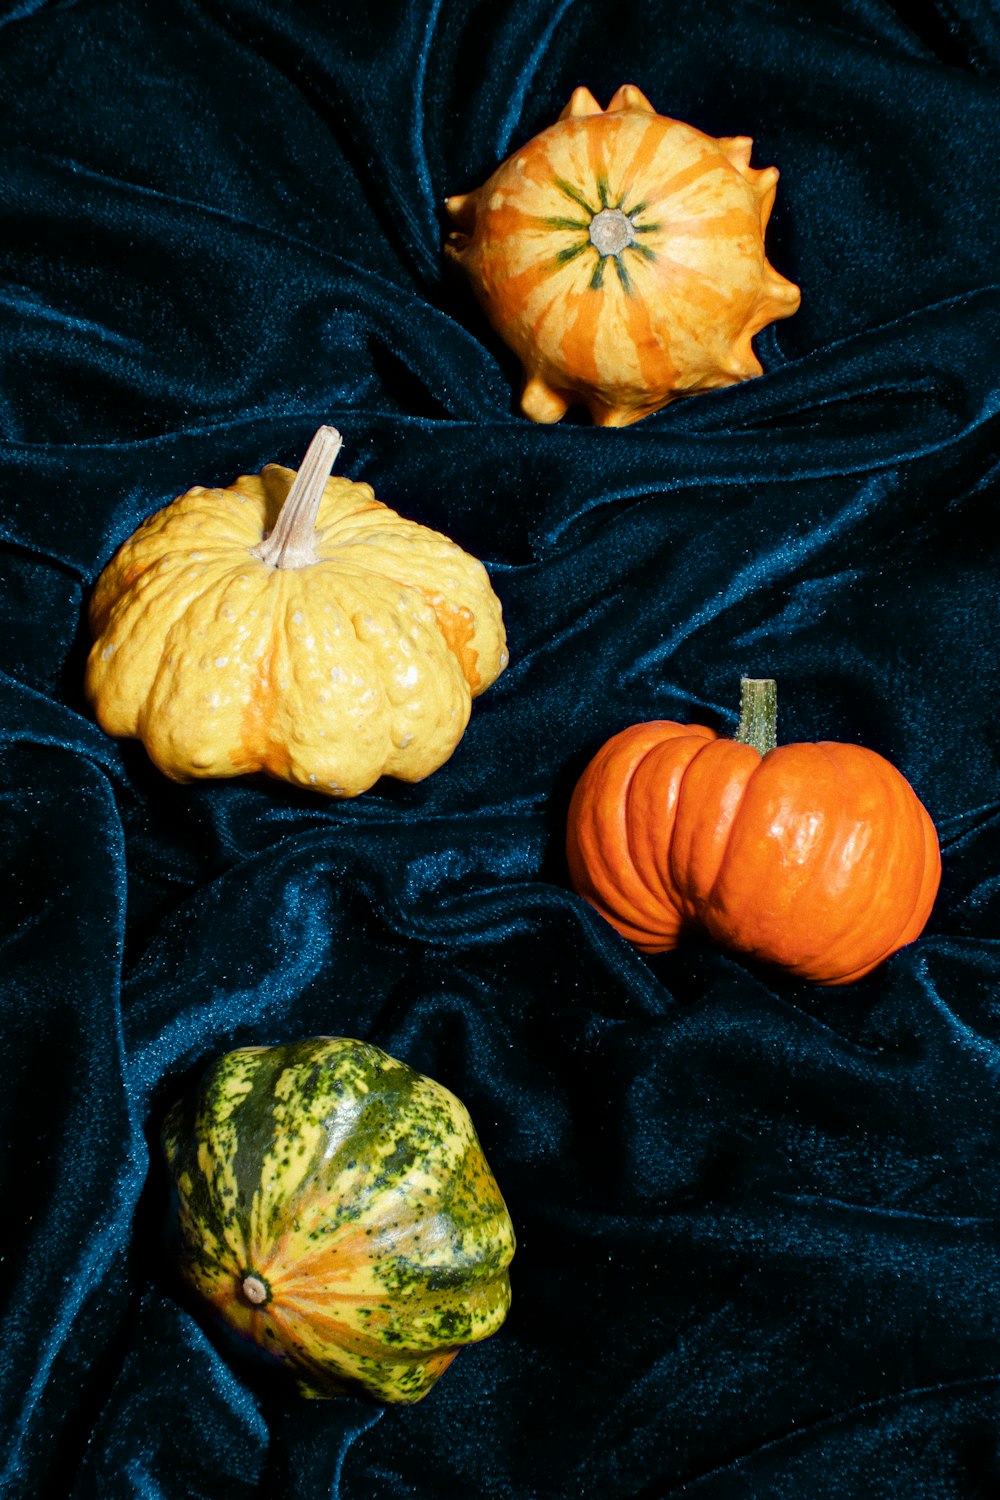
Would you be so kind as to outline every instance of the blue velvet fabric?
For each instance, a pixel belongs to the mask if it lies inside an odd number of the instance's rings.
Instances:
[[[338,0],[6,0],[0,7],[0,566],[3,880],[1,1494],[11,1499],[290,1500],[680,1500],[985,1497],[1000,1493],[1000,1242],[997,1231],[1000,1070],[996,543],[1000,330],[997,140],[1000,135],[1000,23],[987,0],[650,0],[392,0],[372,9]],[[512,665],[481,700],[454,758],[424,783],[332,803],[260,778],[178,787],[97,728],[82,696],[86,600],[100,568],[145,515],[195,483],[222,484],[273,459],[294,465],[320,422],[344,432],[340,470],[484,559],[505,609]],[[165,1185],[155,1141],[166,1106],[210,1058],[227,1048],[322,1033],[365,1037],[450,1086],[468,1105],[518,1230],[511,1313],[500,1335],[463,1353],[422,1405],[384,1410],[358,1398],[311,1405],[273,1393],[223,1354],[177,1290],[160,1244]],[[755,163],[781,169],[769,256],[804,291],[801,312],[759,337],[763,378],[673,406],[626,430],[534,426],[518,413],[516,366],[442,260],[443,197],[475,187],[586,83],[603,103],[623,81],[641,86],[658,109],[717,135],[752,134]],[[703,945],[645,960],[568,889],[562,834],[574,779],[602,740],[628,723],[661,716],[733,728],[741,672],[778,677],[781,738],[856,740],[902,769],[940,828],[944,881],[925,935],[856,986],[824,992]]]

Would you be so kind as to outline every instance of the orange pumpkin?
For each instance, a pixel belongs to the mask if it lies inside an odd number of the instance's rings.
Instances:
[[[573,402],[583,402],[598,425],[619,426],[636,421],[680,395],[726,386],[763,372],[750,343],[765,324],[796,312],[800,290],[776,272],[764,256],[764,232],[775,197],[778,171],[750,169],[749,137],[713,138],[688,125],[659,115],[638,88],[625,84],[603,110],[586,87],[576,89],[558,121],[507,160],[477,191],[447,199],[446,208],[455,224],[445,251],[468,276],[489,320],[518,356],[525,371],[522,411],[537,422],[557,422]]]
[[[609,739],[586,768],[570,802],[567,849],[572,883],[617,930],[647,954],[674,948],[687,931],[700,931],[725,946],[824,985],[841,985],[858,979],[920,934],[930,913],[940,882],[940,853],[933,822],[907,781],[885,758],[861,746],[834,742],[775,745],[775,687],[773,682],[744,679],[740,726],[735,740],[720,739],[710,727],[662,721],[634,725]]]

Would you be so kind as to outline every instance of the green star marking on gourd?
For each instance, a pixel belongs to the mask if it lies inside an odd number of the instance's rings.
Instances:
[[[461,1345],[496,1332],[509,1306],[508,1266],[515,1246],[512,1225],[465,1108],[449,1091],[364,1042],[320,1037],[282,1047],[242,1049],[214,1063],[193,1099],[175,1105],[164,1126],[163,1145],[177,1191],[182,1273],[225,1326],[289,1366],[308,1395],[328,1395],[355,1383],[387,1401],[413,1401],[424,1395]]]
[[[658,232],[662,226],[658,223],[638,223],[637,218],[648,207],[644,199],[629,208],[624,193],[614,202],[606,179],[599,176],[596,181],[597,205],[592,204],[584,194],[563,178],[553,179],[560,192],[584,211],[588,217],[580,219],[555,215],[539,220],[541,227],[578,234],[580,238],[556,250],[552,268],[557,269],[587,252],[595,251],[596,259],[588,284],[591,290],[597,291],[603,287],[606,261],[613,261],[620,286],[626,296],[633,296],[633,286],[624,255],[631,253],[649,262],[656,262],[657,256],[650,246],[640,243],[636,236]]]
[[[564,264],[574,259],[581,254],[587,249],[587,244],[583,242],[565,247],[558,252],[556,256],[556,260],[557,264]]]

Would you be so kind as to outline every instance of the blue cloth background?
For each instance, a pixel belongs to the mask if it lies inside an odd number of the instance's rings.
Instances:
[[[2,582],[2,1283],[0,1493],[15,1500],[290,1496],[290,1500],[703,1500],[993,1497],[1000,1489],[998,837],[996,492],[998,463],[1000,24],[990,0],[654,0],[391,0],[370,10],[341,0],[8,0],[0,6],[0,575]],[[261,779],[178,787],[97,729],[82,697],[88,591],[111,553],[148,513],[195,483],[224,484],[272,459],[294,465],[321,421],[345,433],[340,470],[485,559],[505,610],[512,658],[449,763],[419,787],[383,783],[355,802],[331,803]],[[518,1230],[511,1316],[499,1336],[462,1354],[424,1404],[386,1411],[353,1398],[308,1406],[265,1390],[217,1349],[175,1287],[160,1244],[165,1185],[155,1139],[166,1106],[210,1058],[229,1047],[321,1033],[367,1038],[449,1085],[468,1104]],[[759,337],[764,378],[673,406],[624,431],[535,427],[518,414],[516,367],[442,260],[442,198],[476,186],[585,82],[603,102],[631,81],[661,110],[714,134],[752,134],[755,163],[781,169],[769,258],[804,290],[801,312]],[[568,890],[561,839],[574,778],[605,737],[634,720],[669,716],[732,729],[741,672],[779,678],[781,738],[862,741],[904,770],[940,828],[945,877],[923,938],[848,991],[820,991],[704,946],[643,960]]]

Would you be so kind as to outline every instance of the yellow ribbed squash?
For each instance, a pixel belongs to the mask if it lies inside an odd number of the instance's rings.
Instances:
[[[473,698],[492,683],[508,662],[501,607],[482,565],[444,535],[401,517],[376,499],[370,485],[328,476],[342,440],[333,428],[319,430],[298,473],[274,464],[223,489],[194,488],[148,519],[117,553],[97,581],[89,612],[94,641],[87,664],[86,693],[108,734],[140,738],[158,768],[171,778],[226,777],[260,771],[336,797],[354,797],[384,774],[418,782],[446,762],[465,731]]]

